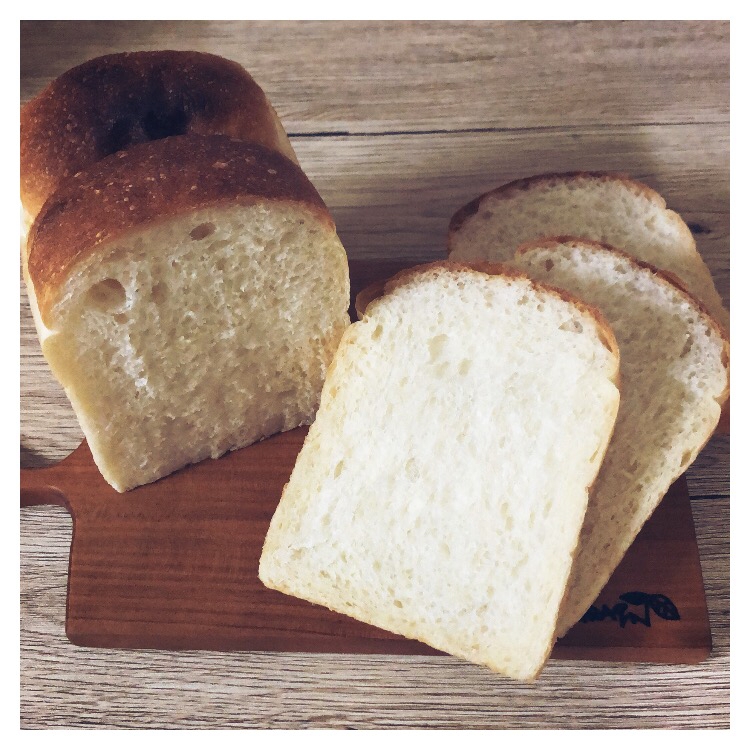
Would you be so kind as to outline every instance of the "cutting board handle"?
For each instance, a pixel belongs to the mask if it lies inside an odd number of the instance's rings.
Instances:
[[[84,441],[71,454],[61,461],[51,466],[39,468],[20,468],[20,508],[41,505],[56,505],[64,507],[71,513],[71,507],[66,493],[70,487],[71,475],[70,471],[71,465],[76,463],[87,449]]]

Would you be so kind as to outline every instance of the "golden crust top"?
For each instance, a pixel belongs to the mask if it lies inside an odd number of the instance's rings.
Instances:
[[[573,184],[577,182],[618,182],[636,195],[641,195],[662,208],[666,208],[666,203],[661,195],[645,184],[635,181],[625,174],[601,172],[587,172],[579,171],[563,173],[548,173],[520,179],[502,185],[477,197],[462,207],[452,216],[449,226],[449,237],[458,231],[466,220],[478,212],[482,203],[487,197],[492,196],[503,199],[512,197],[519,193],[544,186],[550,186],[562,183],[567,184]]]
[[[109,156],[63,182],[41,210],[30,231],[28,241],[28,273],[36,293],[41,313],[44,318],[56,291],[76,265],[96,253],[103,245],[144,225],[163,221],[209,206],[225,204],[251,205],[260,202],[289,202],[303,205],[334,232],[335,225],[322,199],[300,168],[285,157],[260,145],[219,136],[185,135],[149,142]]]
[[[403,270],[385,282],[376,282],[362,291],[354,303],[360,317],[366,314],[368,306],[379,301],[398,288],[407,284],[419,276],[445,272],[455,274],[471,272],[494,276],[500,276],[510,279],[520,279],[528,282],[533,289],[558,297],[574,306],[582,313],[594,319],[597,325],[602,342],[615,356],[619,362],[619,348],[612,329],[598,308],[588,305],[566,291],[533,279],[518,269],[508,265],[481,261],[475,262],[458,262],[445,260],[428,263]]]
[[[609,244],[592,240],[563,235],[534,241],[521,245],[516,251],[515,256],[519,257],[536,249],[545,249],[554,250],[562,246],[571,247],[593,253],[604,250],[617,256],[636,270],[647,271],[661,285],[671,288],[673,292],[684,298],[704,320],[708,327],[713,328],[723,342],[722,361],[729,372],[730,350],[729,335],[725,327],[714,316],[704,303],[693,294],[675,274],[655,266]],[[729,387],[717,401],[721,405],[725,404],[729,397]]]
[[[241,65],[215,55],[185,51],[150,51],[113,54],[90,60],[64,73],[21,109],[21,199],[27,212],[35,215],[59,182],[111,154],[134,145],[168,136],[194,133],[207,135],[219,134],[260,143],[297,160],[273,109],[260,88]]]

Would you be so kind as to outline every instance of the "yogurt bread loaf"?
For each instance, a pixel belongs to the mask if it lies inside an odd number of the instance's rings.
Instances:
[[[690,466],[715,429],[728,392],[729,345],[724,330],[694,298],[659,271],[623,253],[597,243],[563,239],[532,243],[516,251],[515,265],[534,278],[564,290],[599,309],[611,325],[621,350],[621,402],[615,430],[590,497],[568,593],[558,622],[558,635],[563,635],[590,607],[645,523],[673,483]]]
[[[121,491],[154,480],[185,465],[313,421],[327,367],[349,319],[348,264],[332,219],[320,197],[296,163],[262,146],[217,136],[184,135],[141,144],[102,159],[60,184],[37,218],[29,234],[27,282],[44,355],[69,396],[104,479]]]
[[[141,143],[182,134],[224,135],[261,144],[286,156],[296,162],[295,154],[276,113],[262,90],[241,65],[215,55],[188,51],[144,51],[112,54],[93,59],[65,72],[23,107],[21,113],[21,200],[29,225],[60,182],[113,153]]]
[[[566,173],[542,175],[514,181],[478,197],[462,208],[451,218],[448,240],[449,258],[453,260],[510,261],[519,246],[542,238],[558,236],[574,236],[609,244],[674,275],[705,306],[719,323],[728,328],[729,315],[713,282],[710,272],[699,254],[692,233],[678,214],[667,209],[664,199],[649,187],[621,175],[600,173]]]
[[[442,262],[404,272],[386,285],[385,295],[368,305],[364,318],[346,331],[325,382],[320,408],[270,526],[258,569],[265,585],[428,644],[518,679],[533,679],[548,657],[587,502],[587,497],[610,438],[618,406],[618,353],[610,328],[595,311],[515,272],[489,266],[472,267]]]

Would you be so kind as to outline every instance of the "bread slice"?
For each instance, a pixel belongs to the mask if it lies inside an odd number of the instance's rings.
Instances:
[[[691,293],[706,306],[717,321],[728,328],[729,316],[712,280],[710,272],[698,252],[690,230],[678,214],[667,209],[664,199],[651,188],[621,175],[600,173],[569,173],[542,175],[508,183],[471,201],[454,215],[450,223],[448,240],[449,258],[455,260],[509,261],[519,245],[547,237],[566,235],[580,237],[613,245],[650,264],[674,274]]]
[[[44,355],[67,392],[97,464],[106,480],[119,491],[153,481],[187,464],[214,457],[280,431],[313,421],[326,371],[349,318],[348,264],[332,219],[320,197],[299,168],[288,159],[261,146],[217,136],[177,136],[137,146],[104,159],[60,186],[35,221],[29,239],[27,284]]]
[[[722,329],[696,300],[657,270],[609,247],[577,240],[552,240],[520,248],[516,255],[516,266],[536,279],[554,285],[599,308],[613,327],[621,352],[621,403],[614,434],[592,491],[568,594],[560,615],[559,634],[563,634],[585,614],[672,483],[690,466],[714,430],[728,392],[728,342]]]
[[[548,656],[587,501],[587,489],[595,478],[613,427],[619,398],[617,346],[605,322],[593,311],[510,270],[437,263],[401,273],[386,286],[386,295],[368,306],[364,319],[347,329],[328,375],[320,408],[270,526],[260,561],[260,577],[265,585],[428,644],[518,679],[533,679]]]

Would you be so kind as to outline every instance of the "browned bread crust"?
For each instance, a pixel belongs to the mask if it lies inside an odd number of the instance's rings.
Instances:
[[[361,319],[369,305],[388,295],[398,288],[407,284],[415,278],[433,273],[452,273],[459,274],[469,271],[514,279],[521,278],[529,282],[532,288],[553,294],[574,305],[578,310],[594,319],[598,327],[602,343],[619,358],[619,347],[612,329],[598,308],[588,305],[566,291],[533,279],[526,274],[512,266],[482,261],[472,262],[436,261],[402,270],[387,281],[374,282],[359,293],[355,301],[355,309]]]
[[[563,235],[534,241],[521,245],[514,254],[518,257],[537,248],[545,248],[554,249],[560,246],[566,246],[593,251],[604,249],[618,256],[631,266],[643,269],[651,273],[660,284],[673,288],[702,317],[708,326],[714,329],[723,342],[722,361],[729,371],[730,351],[729,335],[724,326],[715,318],[704,304],[688,290],[680,279],[668,271],[663,270],[624,251],[602,242]],[[721,405],[725,405],[729,397],[729,384],[727,389],[717,401]],[[564,294],[563,290],[557,290]]]
[[[260,88],[241,65],[218,56],[204,53],[183,51],[150,51],[107,55],[86,62],[64,73],[21,109],[21,198],[27,213],[35,215],[60,181],[111,154],[134,145],[168,136],[186,134],[219,134],[260,143],[297,161],[295,155],[273,109]]]
[[[647,185],[634,180],[627,175],[622,173],[590,171],[592,172],[578,171],[562,173],[548,173],[520,179],[502,185],[477,197],[458,210],[452,217],[449,224],[448,244],[450,252],[452,248],[452,235],[457,232],[466,220],[478,212],[483,201],[490,195],[503,198],[508,198],[518,193],[523,192],[542,185],[553,185],[561,183],[574,183],[581,180],[598,180],[604,182],[616,182],[626,185],[633,193],[642,195],[661,208],[666,208],[665,200],[661,195]]]
[[[35,291],[41,315],[44,320],[57,290],[77,264],[93,255],[105,243],[147,224],[163,221],[204,207],[225,204],[254,204],[260,202],[292,202],[304,205],[335,232],[335,225],[322,199],[300,168],[285,157],[260,145],[219,136],[185,135],[149,142],[109,156],[63,182],[43,207],[31,229],[28,242],[28,274]]]

